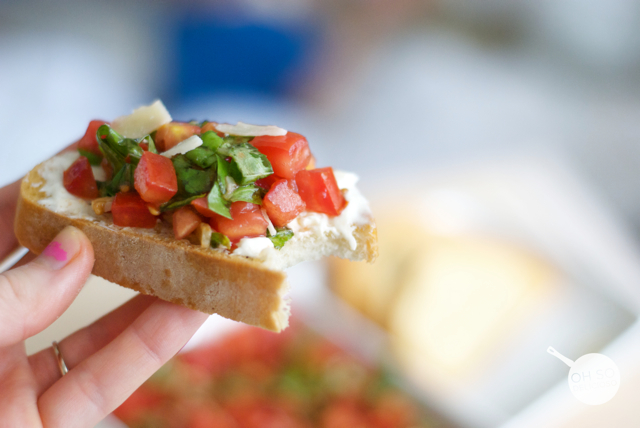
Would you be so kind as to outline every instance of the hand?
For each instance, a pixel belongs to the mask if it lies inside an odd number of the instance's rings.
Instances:
[[[52,347],[31,356],[26,355],[24,340],[46,328],[66,310],[84,285],[92,269],[94,256],[91,244],[81,231],[72,227],[68,227],[59,233],[42,254],[26,264],[0,275],[0,427],[92,427],[118,406],[139,386],[179,350],[207,318],[205,314],[147,296],[137,296],[89,326],[74,333],[60,342],[59,348],[70,371],[62,378]],[[19,182],[0,189],[0,260],[18,245],[13,232],[13,221],[19,188]]]

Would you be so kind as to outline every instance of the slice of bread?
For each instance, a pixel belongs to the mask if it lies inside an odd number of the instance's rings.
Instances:
[[[371,262],[377,257],[377,233],[374,221],[356,226],[352,233],[357,245],[353,249],[346,237],[323,231],[319,239],[317,234],[302,234],[295,240],[289,241],[280,251],[286,251],[279,259],[280,263],[266,263],[256,259],[234,255],[215,249],[204,249],[185,240],[174,240],[169,228],[160,224],[154,229],[123,228],[113,225],[110,214],[92,217],[87,203],[77,199],[80,209],[76,215],[68,209],[58,210],[42,202],[50,196],[52,184],[43,177],[47,162],[35,167],[23,180],[15,220],[15,233],[20,243],[38,255],[66,225],[75,226],[84,232],[93,245],[96,260],[92,273],[114,283],[210,314],[215,313],[227,318],[278,332],[287,327],[290,312],[288,301],[285,297],[288,287],[283,269],[304,259],[317,259],[328,255]],[[61,184],[54,183],[62,192],[66,192]],[[55,171],[61,178],[63,168]],[[66,163],[73,162],[73,154]]]

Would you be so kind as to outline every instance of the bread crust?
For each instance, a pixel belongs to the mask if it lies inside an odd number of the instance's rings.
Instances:
[[[39,175],[39,164],[23,180],[15,218],[15,234],[20,243],[38,255],[64,227],[71,225],[83,231],[93,245],[95,262],[92,273],[105,279],[131,289],[210,314],[215,313],[227,318],[278,332],[288,327],[289,305],[284,296],[288,288],[285,272],[268,269],[260,261],[230,255],[211,249],[203,249],[184,240],[176,240],[168,235],[148,233],[132,228],[121,228],[108,224],[80,218],[70,218],[46,208],[37,202],[47,196],[38,189],[45,180]],[[365,246],[367,261],[373,261],[377,254],[376,226],[372,223],[356,230],[356,239]]]

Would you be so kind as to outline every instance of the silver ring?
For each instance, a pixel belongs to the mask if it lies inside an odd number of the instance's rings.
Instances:
[[[65,363],[59,348],[58,342],[54,341],[53,340],[52,345],[55,356],[57,360],[58,366],[62,375],[63,376],[67,374],[69,370],[68,369]]]

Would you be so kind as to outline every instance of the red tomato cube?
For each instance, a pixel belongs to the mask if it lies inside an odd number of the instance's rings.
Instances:
[[[307,210],[326,214],[330,216],[337,216],[344,209],[345,201],[343,196],[337,184],[333,171],[331,167],[309,170],[303,170],[297,173],[296,178],[296,182],[298,186],[298,192],[305,203]]]
[[[272,174],[256,181],[255,184],[256,185],[263,188],[267,190],[271,189],[271,186],[277,181],[281,179],[282,179],[282,177],[278,177],[276,174]]]
[[[216,213],[208,208],[208,202],[206,197],[202,197],[195,200],[191,202],[191,204],[195,209],[198,213],[206,217],[213,217],[217,214]]]
[[[180,208],[173,213],[173,228],[175,239],[181,239],[185,238],[193,232],[199,225],[202,221],[200,217],[191,206],[185,206]]]
[[[163,203],[168,201],[178,192],[177,176],[173,164],[169,158],[146,151],[148,152],[144,152],[134,173],[135,188],[138,192],[144,201],[152,203]]]
[[[113,223],[118,226],[127,227],[154,228],[156,224],[156,217],[151,214],[146,204],[137,193],[133,192],[124,193],[120,192],[116,194],[112,207]]]
[[[102,157],[103,155],[99,147],[98,142],[96,138],[96,134],[99,127],[107,123],[107,122],[100,120],[92,120],[89,124],[84,136],[78,141],[78,148],[92,153],[98,156]]]
[[[269,217],[273,224],[277,227],[283,227],[298,216],[304,210],[306,205],[296,190],[295,182],[291,180],[281,179],[273,184],[268,192],[263,199],[263,203]]]
[[[309,162],[311,154],[306,138],[300,134],[289,132],[283,136],[259,136],[254,138],[250,143],[266,156],[272,165],[275,174],[283,178],[293,179],[296,173],[306,167]]]
[[[266,236],[267,222],[262,214],[260,205],[239,201],[231,204],[230,211],[233,219],[229,219],[216,214],[210,221],[210,225],[217,231],[227,236],[231,242],[235,244],[244,237],[249,237]]]
[[[97,184],[92,171],[91,166],[87,158],[81,155],[77,160],[73,162],[63,174],[63,184],[66,190],[73,195],[85,199],[94,199],[98,197],[98,191]]]
[[[172,122],[161,126],[157,130],[155,138],[155,143],[158,151],[163,152],[168,150],[191,136],[202,133],[199,126],[186,123],[176,122]]]

